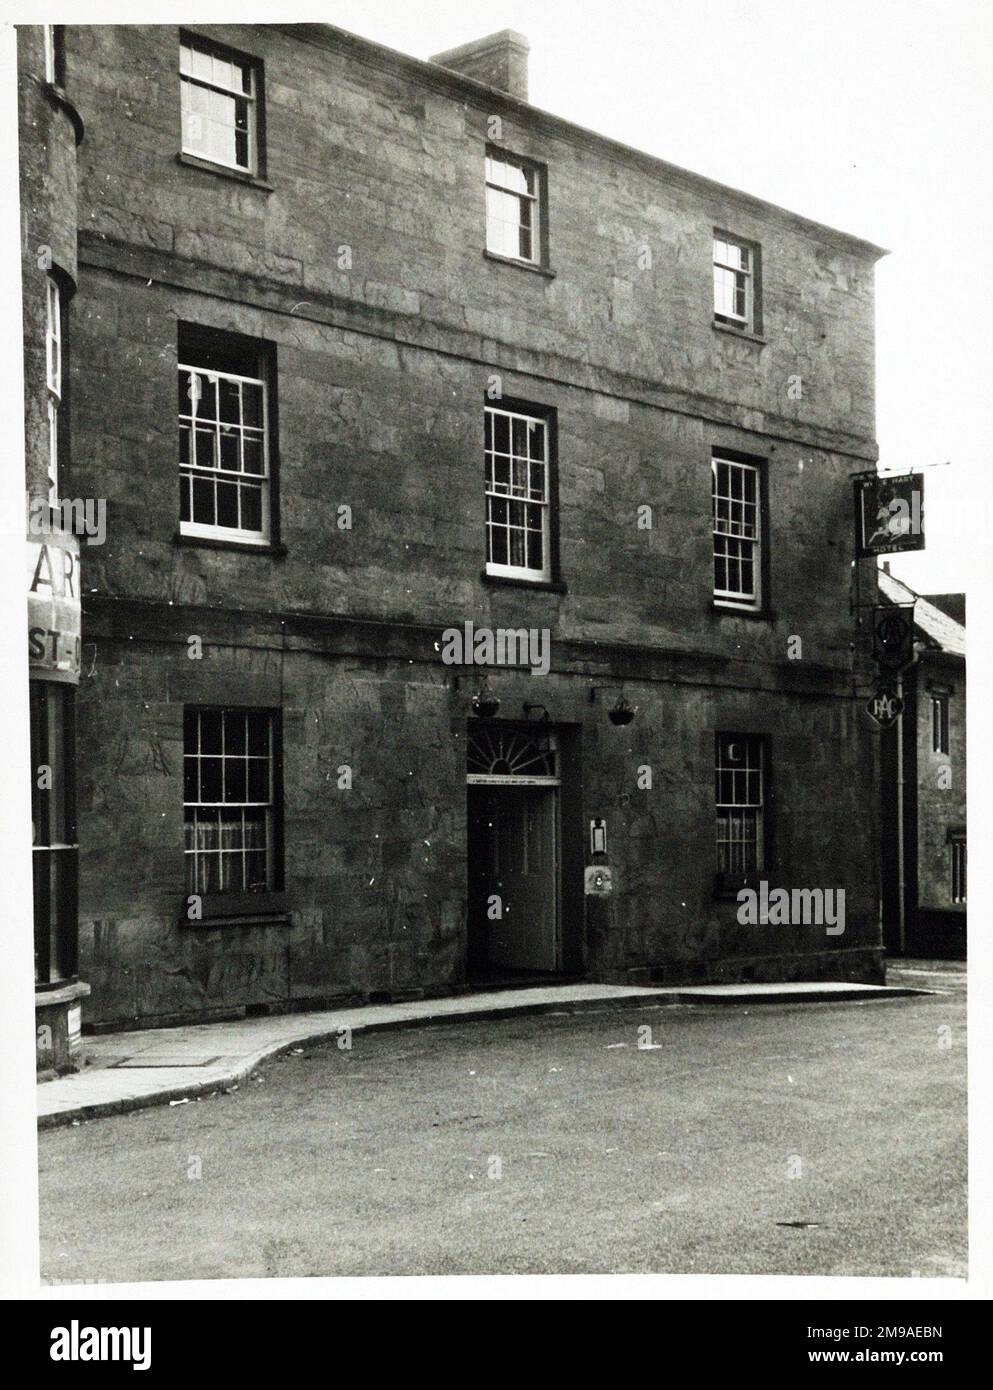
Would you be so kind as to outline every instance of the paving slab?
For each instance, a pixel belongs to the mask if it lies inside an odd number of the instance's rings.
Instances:
[[[836,982],[815,983],[715,985],[671,988],[597,984],[580,984],[501,990],[443,998],[99,1035],[83,1040],[88,1065],[80,1072],[38,1085],[38,1125],[44,1129],[156,1105],[183,1103],[241,1083],[265,1060],[287,1049],[324,1042],[346,1028],[355,1033],[401,1028],[417,1024],[504,1018],[606,1007],[615,1008],[685,1004],[811,1002],[897,997],[933,991]]]

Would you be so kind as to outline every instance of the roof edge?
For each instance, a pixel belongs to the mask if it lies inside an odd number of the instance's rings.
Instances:
[[[874,262],[892,253],[877,244],[830,226],[762,198],[674,164],[550,112],[496,88],[440,66],[431,61],[419,59],[329,24],[291,23],[270,26],[302,41],[348,53],[358,60],[414,78],[444,94],[466,93],[477,98],[485,95],[490,104],[510,110],[565,138],[581,137],[583,141],[654,174],[668,177],[695,191],[703,191],[731,197],[744,206],[782,219],[790,224]]]

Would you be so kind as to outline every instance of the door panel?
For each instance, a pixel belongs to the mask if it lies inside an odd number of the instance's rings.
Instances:
[[[557,800],[555,788],[504,786],[469,789],[470,907],[478,945],[472,955],[480,965],[479,937],[485,935],[485,959],[490,966],[512,969],[553,971],[559,967],[557,933]],[[491,919],[486,909],[493,894],[500,897],[501,917]]]

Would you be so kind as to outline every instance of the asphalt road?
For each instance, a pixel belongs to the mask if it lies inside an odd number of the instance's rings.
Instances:
[[[356,1035],[351,1052],[330,1044],[270,1062],[237,1092],[39,1134],[43,1278],[48,1282],[392,1274],[641,1272],[965,1276],[965,975],[953,970],[906,981],[947,993],[876,1003],[615,1010]]]

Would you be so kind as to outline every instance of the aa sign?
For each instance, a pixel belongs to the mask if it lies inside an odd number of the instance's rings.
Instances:
[[[922,549],[925,544],[923,525],[923,475],[919,473],[885,476],[872,473],[859,475],[854,481],[856,558]]]

